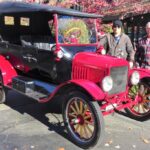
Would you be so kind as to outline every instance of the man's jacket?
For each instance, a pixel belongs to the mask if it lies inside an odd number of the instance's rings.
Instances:
[[[126,59],[130,61],[134,61],[134,55],[135,53],[130,39],[126,34],[122,33],[120,37],[120,40],[119,40],[117,44],[116,42],[113,34],[107,34],[100,39],[100,43],[99,43],[98,47],[102,45],[106,50],[107,54],[109,54],[109,55],[118,57]]]

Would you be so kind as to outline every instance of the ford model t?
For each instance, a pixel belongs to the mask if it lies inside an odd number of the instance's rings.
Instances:
[[[114,57],[101,55],[96,50],[97,45],[96,24],[96,19],[103,17],[98,15],[83,13],[77,11],[66,9],[51,7],[43,5],[11,2],[5,2],[0,4],[0,33],[1,37],[0,46],[0,103],[5,102],[7,90],[12,89],[30,97],[41,103],[46,103],[56,96],[59,96],[60,104],[62,104],[62,112],[65,126],[67,129],[69,137],[70,136],[74,143],[83,148],[88,148],[97,145],[102,140],[104,129],[103,116],[111,113],[116,110],[120,110],[126,108],[127,112],[133,116],[142,118],[147,117],[150,113],[149,89],[133,94],[131,92],[137,88],[141,77],[143,78],[150,75],[141,70],[130,70],[127,60],[119,59]]]

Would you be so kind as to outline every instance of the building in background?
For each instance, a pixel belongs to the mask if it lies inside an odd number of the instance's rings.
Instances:
[[[134,45],[135,44],[136,44],[138,40],[146,34],[145,30],[145,26],[148,21],[150,21],[150,0],[137,0],[136,2],[132,3],[128,0],[125,1],[127,2],[123,4],[116,7],[112,8],[108,11],[107,12],[105,7],[105,9],[104,15],[105,13],[104,23],[108,23],[111,22],[116,19],[120,19],[123,21],[124,25],[125,32],[128,34],[131,39]]]

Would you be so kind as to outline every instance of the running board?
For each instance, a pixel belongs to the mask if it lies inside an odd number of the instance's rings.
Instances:
[[[12,79],[12,89],[16,90],[21,93],[38,101],[39,101],[44,98],[48,98],[52,92],[56,89],[57,85],[51,84],[46,83],[41,81],[36,80],[26,77],[22,76],[18,76]]]

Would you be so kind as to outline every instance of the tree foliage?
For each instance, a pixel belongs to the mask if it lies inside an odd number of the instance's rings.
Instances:
[[[77,0],[77,3],[83,7],[83,11],[88,12],[101,14],[108,15],[113,15],[125,13],[129,13],[129,12],[133,13],[137,13],[141,12],[142,13],[150,11],[150,1],[148,0],[116,0]]]
[[[87,12],[101,14],[105,15],[109,15],[124,14],[124,15],[128,13],[143,13],[150,12],[150,1],[148,0],[46,0],[49,5],[53,6],[57,6],[69,8],[72,6],[78,5],[78,6],[82,7],[82,11]],[[44,3],[45,0],[25,0],[28,1],[36,2],[38,1],[40,3]],[[75,6],[74,8],[76,8]]]

